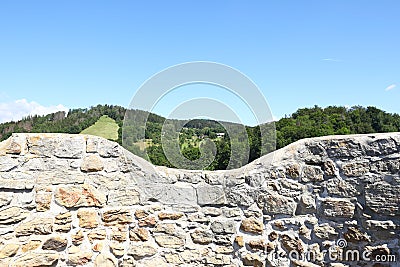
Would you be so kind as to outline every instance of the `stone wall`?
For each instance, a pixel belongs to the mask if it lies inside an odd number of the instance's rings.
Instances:
[[[302,140],[266,156],[240,169],[231,171],[187,171],[156,167],[126,151],[115,143],[94,136],[54,134],[16,134],[0,144],[0,266],[262,266],[399,266],[400,192],[400,133],[328,137]],[[398,262],[379,263],[349,258],[348,251],[366,252],[369,259],[395,256]],[[295,258],[302,255],[310,255],[307,259]]]

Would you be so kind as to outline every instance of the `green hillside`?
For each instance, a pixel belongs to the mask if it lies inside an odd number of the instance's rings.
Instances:
[[[89,108],[72,109],[67,113],[59,112],[42,116],[29,116],[19,121],[13,122],[0,123],[0,141],[8,138],[12,133],[25,132],[47,132],[76,134],[83,133],[101,136],[124,145],[124,147],[135,154],[151,161],[153,164],[174,167],[168,160],[161,144],[162,130],[164,126],[172,131],[179,131],[179,144],[181,152],[187,159],[194,160],[200,157],[200,149],[205,140],[209,139],[214,142],[216,150],[216,158],[207,169],[211,170],[226,169],[229,161],[232,144],[242,149],[247,142],[250,150],[248,163],[264,155],[261,145],[267,143],[267,152],[275,148],[281,148],[300,139],[328,135],[338,135],[400,131],[400,115],[386,112],[375,107],[366,107],[356,106],[349,108],[337,106],[302,108],[270,125],[272,135],[276,134],[276,140],[270,140],[269,144],[261,135],[260,126],[251,127],[245,126],[247,133],[248,139],[241,135],[235,137],[235,135],[229,136],[228,132],[234,133],[244,126],[231,123],[224,123],[229,130],[225,129],[218,121],[197,119],[185,123],[183,128],[179,127],[183,121],[175,120],[169,121],[158,115],[138,110],[132,110],[128,112],[132,116],[130,120],[124,120],[127,110],[123,107],[111,105],[99,105]],[[144,137],[140,126],[129,124],[134,117],[136,122],[146,120]]]
[[[94,124],[87,128],[82,131],[81,134],[88,134],[102,137],[107,139],[116,141],[118,138],[118,131],[119,127],[115,120],[106,115],[103,115]]]

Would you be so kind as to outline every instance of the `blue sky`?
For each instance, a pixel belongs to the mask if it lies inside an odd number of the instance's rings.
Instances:
[[[400,1],[341,1],[103,1],[0,1],[0,121],[32,113],[44,113],[58,109],[84,107],[105,103],[128,106],[131,98],[143,82],[156,73],[170,66],[189,61],[214,61],[234,67],[244,73],[257,84],[267,100],[274,116],[278,118],[291,113],[302,107],[337,105],[372,105],[390,112],[400,113],[400,28]],[[212,89],[188,86],[175,100],[199,96],[206,96]],[[238,105],[233,104],[243,116],[243,122],[249,124],[253,123]],[[155,110],[160,113],[168,113],[168,105],[162,105]],[[229,99],[224,93],[215,91],[214,98]]]

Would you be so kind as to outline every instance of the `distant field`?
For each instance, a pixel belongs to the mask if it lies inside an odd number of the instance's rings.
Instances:
[[[111,118],[106,115],[103,115],[95,124],[87,128],[80,133],[83,134],[88,134],[102,137],[108,139],[113,140],[117,140],[118,138],[118,131],[119,127],[115,120]]]

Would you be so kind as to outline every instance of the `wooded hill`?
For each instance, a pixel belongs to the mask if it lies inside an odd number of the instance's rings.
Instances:
[[[268,125],[267,129],[272,136],[274,125],[276,129],[276,144],[271,140],[266,140],[267,153],[274,147],[280,148],[300,139],[319,136],[387,132],[395,132],[400,131],[400,116],[383,111],[375,107],[367,107],[355,106],[350,108],[333,106],[323,108],[315,106],[311,108],[303,108],[290,115],[286,116],[273,124]],[[217,121],[196,119],[184,124],[183,128],[178,126],[182,126],[182,121],[176,120],[172,121],[172,129],[179,129],[179,144],[182,154],[187,158],[192,160],[200,158],[200,148],[204,144],[203,140],[209,139],[214,142],[216,151],[215,159],[207,169],[214,170],[227,168],[231,153],[232,143],[244,148],[247,143],[249,147],[249,157],[246,163],[252,161],[261,156],[261,141],[260,126],[252,127],[228,123],[229,132]],[[72,109],[67,113],[59,112],[43,116],[30,116],[16,122],[8,122],[0,124],[0,139],[5,141],[12,133],[23,132],[43,132],[68,133],[75,134],[80,133],[97,122],[101,117],[105,115],[114,120],[118,127],[118,143],[122,144],[122,128],[126,109],[120,106],[106,105],[99,105],[85,109]],[[141,134],[135,135],[136,128],[126,123],[124,130],[124,146],[132,152],[149,160],[156,165],[173,166],[166,158],[161,145],[162,129],[166,119],[158,115],[141,111],[133,111],[148,118],[145,129],[145,138],[140,138]],[[228,133],[244,127],[248,138],[231,138]],[[239,162],[233,167],[238,167],[244,164]]]

